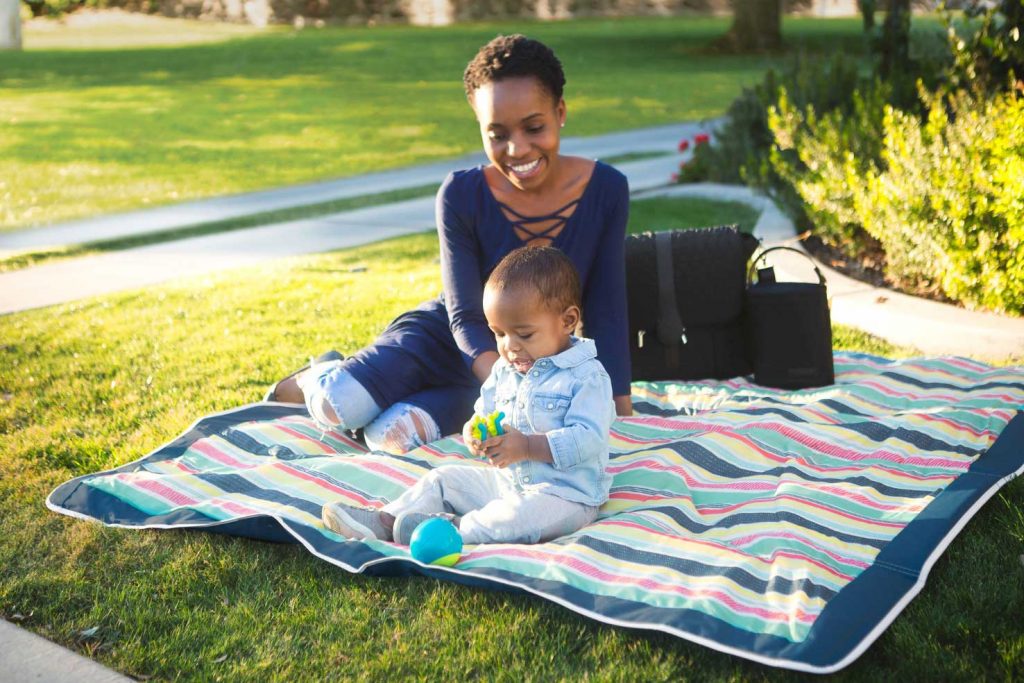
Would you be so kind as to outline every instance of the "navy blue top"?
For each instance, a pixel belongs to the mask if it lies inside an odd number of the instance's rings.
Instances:
[[[598,161],[575,210],[551,244],[569,256],[579,272],[583,295],[583,318],[585,334],[596,342],[598,358],[610,376],[614,395],[629,395],[630,377],[625,280],[624,244],[629,204],[628,184],[625,176],[611,166]],[[484,352],[496,350],[495,338],[487,325],[482,306],[483,285],[492,270],[505,255],[524,244],[486,182],[483,166],[451,173],[441,186],[436,199],[436,219],[440,240],[441,262],[445,301],[453,336],[468,367]]]

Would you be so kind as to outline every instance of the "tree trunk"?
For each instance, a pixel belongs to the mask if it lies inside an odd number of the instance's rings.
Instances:
[[[732,25],[728,33],[717,41],[717,47],[732,52],[759,52],[779,50],[782,46],[781,23],[781,0],[732,0],[734,16]]]
[[[20,50],[22,46],[20,8],[20,0],[0,0],[0,49]]]
[[[911,15],[910,10],[910,0],[890,0],[888,10],[882,30],[881,43],[881,59],[880,72],[883,78],[888,78],[894,74],[906,71],[909,64],[909,40]]]
[[[863,28],[864,32],[870,32],[874,29],[875,23],[875,13],[877,5],[876,0],[859,0],[859,8],[862,16]]]

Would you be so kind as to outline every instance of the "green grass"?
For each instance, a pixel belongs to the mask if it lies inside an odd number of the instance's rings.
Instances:
[[[539,599],[440,583],[422,578],[388,579],[349,575],[298,548],[194,532],[137,532],[107,528],[47,512],[42,501],[52,488],[72,477],[130,462],[177,435],[201,415],[258,400],[268,383],[303,363],[310,353],[333,347],[350,352],[368,341],[390,318],[439,290],[436,235],[424,233],[335,253],[291,259],[265,266],[0,318],[0,616],[31,615],[20,624],[130,675],[166,680],[393,680],[410,677],[426,680],[504,679],[509,680],[795,680],[795,675],[754,665],[671,637],[600,625]],[[1017,560],[1024,540],[1024,480],[1016,480],[988,503],[936,565],[927,587],[863,657],[836,678],[843,680],[1008,680],[1024,676],[1024,642],[1019,615],[1024,612],[1024,569]],[[914,353],[848,328],[835,328],[836,346],[897,356]]]
[[[568,74],[566,135],[586,135],[721,115],[742,87],[758,81],[767,67],[789,61],[791,57],[711,55],[705,48],[728,27],[727,18],[683,17],[536,23],[518,21],[426,28],[397,26],[269,32],[210,43],[89,50],[32,46],[37,43],[29,32],[26,51],[0,53],[0,231],[102,213],[374,171],[456,156],[479,149],[479,131],[462,91],[461,72],[477,48],[499,32],[524,31],[549,43],[560,54]],[[834,49],[861,50],[859,20],[790,19],[783,28],[792,50],[818,55]]]
[[[658,197],[631,202],[628,232],[633,233],[663,230],[736,224],[742,232],[752,232],[760,213],[744,203],[680,197]]]

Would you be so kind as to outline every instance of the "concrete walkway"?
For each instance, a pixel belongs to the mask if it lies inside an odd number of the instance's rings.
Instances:
[[[458,159],[334,180],[201,200],[68,222],[47,227],[0,233],[0,255],[113,239],[171,230],[267,212],[312,205],[338,200],[428,185],[439,185],[449,172],[486,163],[484,153],[474,153]],[[633,153],[656,152],[676,153],[679,140],[701,132],[709,132],[716,120],[661,126],[589,137],[564,137],[561,143],[562,153],[598,159]]]
[[[57,261],[0,274],[0,314],[37,308],[237,267],[249,266],[286,256],[329,251],[434,228],[434,197],[428,197],[237,231],[219,233],[114,252]],[[665,152],[664,156],[616,165],[626,174],[634,191],[665,185],[684,157],[675,150],[680,139],[708,129],[706,125],[691,123],[588,138],[567,138],[562,147],[569,153],[595,158],[615,156],[630,152]],[[370,185],[363,177],[247,196],[260,211],[289,207],[302,198],[305,203],[319,203],[346,196],[440,183],[451,169],[483,162],[482,157],[374,175],[375,185]],[[70,243],[135,234],[181,227],[170,223],[175,211],[180,219],[195,222],[201,204],[210,208],[210,216],[245,215],[239,197],[186,204],[187,209],[171,207],[49,228],[40,244],[57,240]],[[17,236],[27,245],[36,230],[0,237],[0,244],[11,246]]]
[[[72,681],[76,683],[129,683],[133,680],[115,672],[90,659],[86,658],[4,620],[0,620],[0,683],[66,683]]]

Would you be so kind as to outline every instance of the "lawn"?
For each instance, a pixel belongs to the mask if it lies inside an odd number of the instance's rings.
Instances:
[[[115,49],[81,49],[110,34],[102,25],[77,29],[66,37],[27,30],[25,51],[0,55],[0,231],[102,213],[361,173],[457,156],[480,149],[479,134],[462,92],[461,71],[477,48],[499,32],[524,31],[549,43],[560,54],[568,74],[566,135],[586,135],[721,115],[743,86],[759,81],[766,67],[790,61],[793,57],[727,56],[707,53],[708,44],[727,29],[727,18],[680,17],[540,23],[514,22],[472,24],[441,28],[394,26],[368,28],[280,29],[258,33],[206,30],[198,43],[187,34],[180,45],[155,45],[150,31],[140,31],[135,47],[121,39]],[[860,20],[789,19],[783,27],[792,52],[813,55],[836,49],[861,50]]]
[[[68,478],[130,462],[177,435],[200,415],[259,400],[267,384],[327,347],[350,351],[365,343],[394,315],[439,291],[436,236],[424,233],[366,246],[0,318],[0,585],[0,615],[130,675],[157,679],[240,680],[552,679],[645,680],[792,680],[795,675],[765,668],[669,637],[600,625],[542,600],[419,579],[381,579],[350,575],[294,546],[269,544],[195,532],[134,532],[107,528],[49,513],[42,504],[50,489]],[[928,586],[866,655],[837,678],[853,680],[932,680],[1011,679],[1024,676],[1024,644],[1019,617],[1024,609],[1024,569],[1017,560],[1024,537],[1024,479],[1005,487],[968,526],[934,569]],[[898,356],[914,353],[850,329],[836,328],[836,346]],[[663,225],[669,218],[641,204],[633,220]],[[726,206],[708,215],[714,224],[739,220]]]

